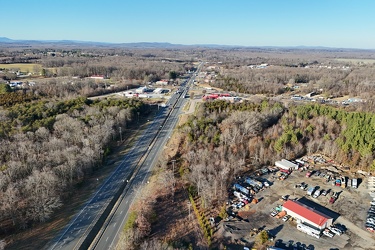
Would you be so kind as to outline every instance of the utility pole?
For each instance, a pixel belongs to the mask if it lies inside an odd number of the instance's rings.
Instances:
[[[173,175],[175,171],[174,172],[175,166],[175,164],[176,160],[174,159],[170,162],[172,162],[173,171]]]
[[[189,214],[188,218],[190,219],[191,215],[191,207],[192,205],[190,201],[187,201],[188,211],[189,209]]]

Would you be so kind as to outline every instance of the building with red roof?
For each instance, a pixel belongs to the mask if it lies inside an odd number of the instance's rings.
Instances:
[[[288,200],[283,204],[283,208],[282,209],[287,212],[287,214],[295,218],[298,222],[316,229],[321,230],[333,224],[333,218],[318,211],[298,201]]]

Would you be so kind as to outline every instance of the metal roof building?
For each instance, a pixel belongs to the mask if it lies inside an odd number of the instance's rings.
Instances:
[[[275,162],[275,166],[279,167],[279,168],[287,170],[291,170],[298,169],[298,165],[285,159],[280,160],[282,161],[277,161]]]
[[[333,218],[330,217],[300,202],[291,200],[287,200],[283,205],[283,210],[287,212],[287,214],[295,218],[296,218],[297,221],[301,223],[309,226],[316,229],[321,230],[333,224]]]

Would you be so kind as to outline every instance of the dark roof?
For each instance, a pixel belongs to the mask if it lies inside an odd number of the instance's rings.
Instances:
[[[295,213],[309,221],[314,223],[315,224],[321,226],[329,219],[331,219],[330,217],[318,211],[314,210],[314,209],[303,204],[297,201],[287,200],[283,205],[283,207],[294,212]]]

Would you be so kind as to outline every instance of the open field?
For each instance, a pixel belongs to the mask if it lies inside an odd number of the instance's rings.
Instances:
[[[335,60],[341,62],[358,63],[371,64],[375,63],[375,59],[365,59],[349,58],[339,58]]]
[[[0,64],[0,69],[18,69],[22,72],[28,72],[35,73],[35,69],[41,69],[41,65],[40,64],[24,63],[18,63],[14,64]]]

